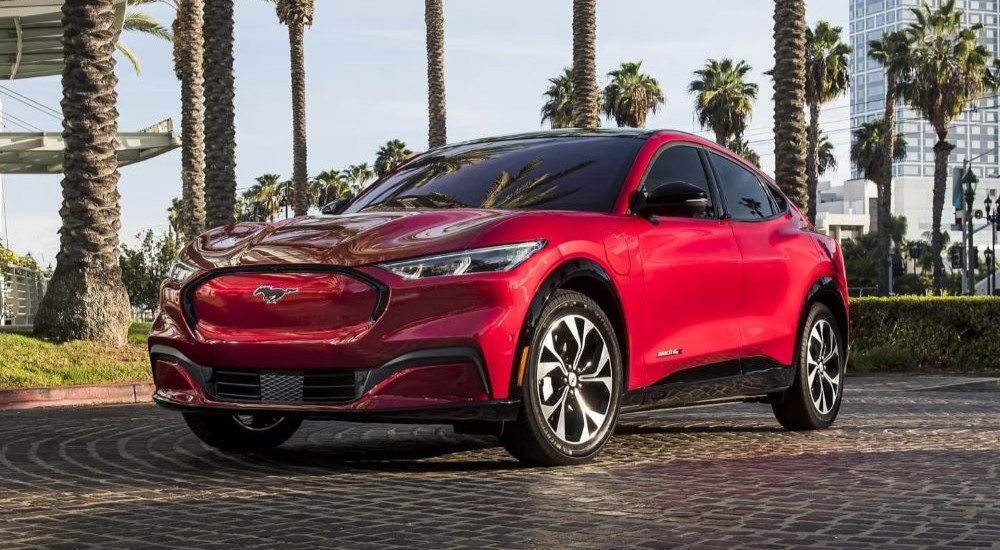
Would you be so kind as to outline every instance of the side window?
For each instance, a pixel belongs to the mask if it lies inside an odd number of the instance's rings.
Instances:
[[[711,153],[712,161],[719,177],[719,185],[730,213],[734,220],[750,221],[770,218],[775,214],[770,197],[755,174],[736,163],[716,153]]]
[[[643,185],[647,186],[682,181],[700,187],[709,199],[709,204],[706,216],[712,218],[714,210],[710,188],[703,164],[696,148],[687,146],[672,146],[661,152],[654,160]]]
[[[775,208],[775,213],[784,213],[787,209],[787,199],[771,185],[766,182],[764,184],[765,189],[771,197]]]

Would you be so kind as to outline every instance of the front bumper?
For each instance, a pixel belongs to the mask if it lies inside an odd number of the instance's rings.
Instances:
[[[238,413],[268,412],[307,418],[420,423],[479,421],[484,423],[516,420],[519,403],[515,400],[493,400],[489,397],[482,359],[473,348],[441,348],[406,354],[376,368],[337,372],[251,369],[237,371],[207,367],[197,364],[176,349],[161,345],[150,348],[157,390],[153,397],[159,405],[188,412],[215,412]],[[239,372],[238,383],[230,381],[234,372]],[[320,381],[324,385],[309,385],[309,379]],[[324,388],[335,388],[335,394]]]

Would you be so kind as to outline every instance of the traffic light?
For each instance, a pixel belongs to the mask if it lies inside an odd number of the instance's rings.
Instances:
[[[984,251],[984,261],[987,267],[994,265],[995,261],[994,251],[989,248]]]
[[[952,269],[962,269],[964,265],[964,260],[963,247],[960,245],[954,245],[949,248],[949,254],[950,264]]]
[[[972,254],[971,259],[972,265],[972,269],[979,269],[980,264],[978,247],[973,246],[972,249]]]
[[[892,254],[892,276],[895,278],[899,278],[905,274],[905,262],[902,254],[898,250]]]

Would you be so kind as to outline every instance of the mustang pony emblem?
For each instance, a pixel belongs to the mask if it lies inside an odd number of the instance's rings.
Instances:
[[[290,288],[282,289],[269,286],[261,286],[254,291],[253,296],[261,296],[266,304],[275,304],[286,296],[286,295],[298,292],[298,288]]]

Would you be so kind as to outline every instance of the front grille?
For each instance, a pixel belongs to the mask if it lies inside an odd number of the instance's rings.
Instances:
[[[346,403],[358,398],[364,382],[363,372],[348,369],[328,370],[252,370],[214,369],[213,378],[216,396],[222,399],[268,403]]]

